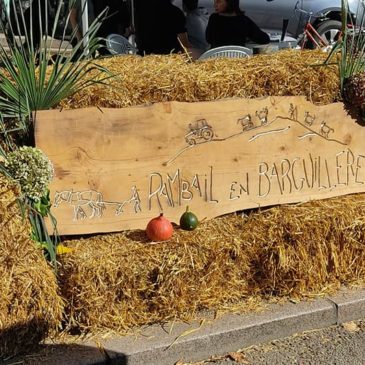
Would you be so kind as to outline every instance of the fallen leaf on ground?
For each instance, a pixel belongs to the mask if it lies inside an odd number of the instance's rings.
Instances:
[[[232,360],[238,363],[243,364],[249,364],[249,363],[246,359],[244,354],[239,352],[232,352],[228,354],[228,357]]]
[[[345,330],[349,332],[356,332],[360,331],[360,328],[356,322],[346,322],[348,323],[343,323],[342,325]]]

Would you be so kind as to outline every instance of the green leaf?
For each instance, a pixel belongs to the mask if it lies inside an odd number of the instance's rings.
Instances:
[[[36,111],[49,109],[57,105],[62,100],[87,87],[104,81],[112,75],[104,68],[97,66],[91,56],[101,47],[100,39],[95,36],[106,16],[106,11],[99,15],[91,25],[88,31],[80,41],[72,48],[61,49],[61,44],[66,42],[66,29],[69,24],[70,13],[68,14],[66,24],[58,50],[53,56],[51,52],[51,48],[47,45],[47,40],[55,38],[56,28],[61,15],[62,2],[58,1],[55,19],[51,29],[51,35],[44,34],[44,46],[38,49],[34,47],[36,41],[32,39],[32,33],[25,25],[24,13],[15,16],[16,24],[15,28],[26,28],[24,43],[15,33],[15,29],[11,27],[6,32],[6,24],[0,21],[0,26],[7,36],[8,43],[13,45],[8,51],[0,43],[0,62],[3,66],[0,70],[0,110],[9,117],[14,118],[21,116],[23,121],[22,130],[32,131],[34,122],[32,115],[36,116]],[[87,49],[83,48],[84,39],[89,38],[89,45]],[[76,28],[71,35],[71,39],[76,39]],[[39,13],[39,23],[48,21],[41,18]],[[90,76],[96,70],[98,75]],[[4,130],[4,124],[2,123],[0,130]]]
[[[33,203],[33,206],[36,211],[41,214],[42,217],[46,217],[50,211],[51,205],[50,199],[50,195],[49,188],[46,193],[41,197],[41,199]]]
[[[364,27],[365,19],[364,3],[360,1],[358,3],[358,7],[356,13],[353,18],[349,9],[348,0],[341,0],[342,16],[342,35],[330,53],[325,62],[325,65],[329,63],[333,57],[337,57],[339,73],[340,85],[341,91],[343,91],[345,80],[357,74],[365,71],[365,31]],[[357,20],[353,23],[353,19]]]

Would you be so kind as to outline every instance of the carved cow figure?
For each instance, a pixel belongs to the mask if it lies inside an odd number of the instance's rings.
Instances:
[[[320,126],[321,126],[320,132],[323,137],[327,139],[328,139],[329,133],[333,133],[334,131],[334,129],[330,127],[326,124],[327,123],[323,121]]]
[[[237,124],[238,123],[242,126],[242,130],[244,131],[252,129],[254,126],[254,122],[253,124],[252,118],[250,114],[248,114],[243,117],[237,120]]]

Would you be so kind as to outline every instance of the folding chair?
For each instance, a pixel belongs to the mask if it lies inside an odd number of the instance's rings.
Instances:
[[[251,56],[254,52],[250,49],[245,47],[239,46],[223,46],[221,47],[217,47],[209,50],[202,54],[199,58],[199,60],[202,60],[212,58],[220,58],[224,57],[231,58],[241,58]]]
[[[106,45],[109,52],[113,55],[122,55],[135,54],[137,53],[137,49],[131,44],[129,42],[126,38],[121,35],[117,34],[111,34],[106,37]]]

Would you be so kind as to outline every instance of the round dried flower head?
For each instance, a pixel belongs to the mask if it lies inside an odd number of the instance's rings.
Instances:
[[[24,146],[8,154],[5,162],[5,166],[13,178],[15,180],[19,183],[22,193],[32,200],[37,201],[47,193],[48,186],[52,179],[54,174],[53,165],[46,155],[38,148]]]

